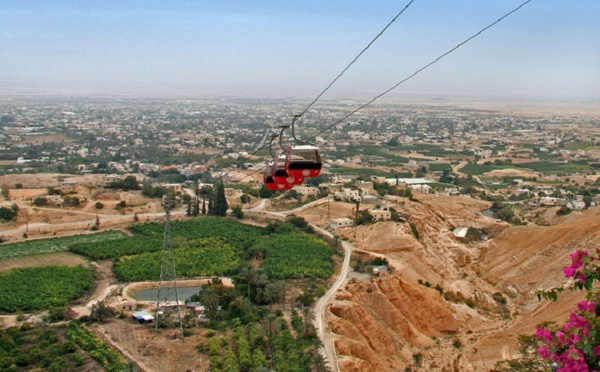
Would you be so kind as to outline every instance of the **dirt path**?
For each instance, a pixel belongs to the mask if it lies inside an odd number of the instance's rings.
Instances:
[[[461,172],[460,169],[469,163],[466,161],[461,161],[460,163],[452,167],[452,172],[458,175],[465,177],[467,177],[467,175]]]
[[[318,334],[324,346],[325,357],[333,371],[339,371],[336,361],[334,346],[334,338],[332,333],[326,331],[325,322],[327,308],[332,298],[345,282],[348,275],[351,253],[354,248],[351,244],[346,241],[341,241],[342,247],[344,251],[344,258],[341,269],[336,280],[326,293],[315,303],[314,311],[316,318],[316,322],[315,326]],[[264,211],[259,211],[262,213],[284,219],[286,214],[289,214],[301,209],[303,210],[311,206],[315,206],[326,202],[326,199],[321,199],[296,209],[283,213]],[[335,239],[334,235],[330,232],[313,224],[310,224],[317,232],[332,239]]]

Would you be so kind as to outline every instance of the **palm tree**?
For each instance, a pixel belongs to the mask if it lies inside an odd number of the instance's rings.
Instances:
[[[277,316],[274,314],[268,314],[261,322],[261,327],[263,331],[263,332],[268,339],[271,339],[278,331],[279,323],[277,320]]]
[[[282,288],[281,287],[278,283],[268,283],[265,287],[263,294],[263,295],[265,299],[269,304],[269,309],[271,312],[272,308],[272,304],[278,300],[281,295]]]
[[[208,286],[209,287],[204,287],[200,294],[200,302],[206,307],[208,317],[213,320],[217,319],[219,316],[218,312],[219,302],[219,295],[216,290],[212,287]]]
[[[315,352],[311,357],[309,361],[309,367],[311,371],[312,372],[329,372],[331,371],[327,364],[327,362],[323,356],[320,352]]]
[[[311,308],[308,307],[304,307],[302,311],[303,315],[304,325],[304,329],[303,334],[305,338],[309,338],[310,335],[314,333],[315,329],[313,323],[316,318],[314,313]]]
[[[250,283],[254,288],[256,292],[255,300],[255,304],[259,302],[260,296],[262,291],[259,291],[258,288],[264,286],[267,282],[267,278],[263,271],[259,269],[252,269],[253,275],[251,276]]]
[[[278,284],[280,288],[282,295],[282,302],[283,310],[286,310],[285,304],[286,298],[287,283],[284,281],[279,281]]]

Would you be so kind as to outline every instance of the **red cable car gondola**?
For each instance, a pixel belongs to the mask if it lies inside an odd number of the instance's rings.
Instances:
[[[298,146],[290,146],[286,155],[285,169],[289,176],[296,180],[301,179],[302,182],[295,184],[300,184],[302,183],[304,178],[311,178],[318,177],[321,171],[322,165],[318,147],[306,145],[302,145]]]
[[[265,165],[264,180],[264,184],[267,189],[267,190],[274,191],[278,191],[279,189],[273,178],[273,162],[267,162],[266,167]]]
[[[286,157],[285,155],[280,155],[276,157],[272,167],[272,177],[277,187],[277,190],[291,190],[294,185],[294,178],[290,177],[286,171],[285,163]]]

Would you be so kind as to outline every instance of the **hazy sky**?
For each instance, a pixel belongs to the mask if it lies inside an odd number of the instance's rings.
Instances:
[[[0,94],[25,92],[179,95],[217,95],[289,97],[315,97],[408,1],[372,0],[208,0],[170,1],[146,0],[58,1],[1,0],[0,10]],[[535,100],[553,99],[600,102],[600,0],[534,0],[519,11],[397,90],[398,95],[462,96]],[[390,87],[519,4],[522,0],[416,0],[396,22],[346,74],[324,98],[372,96]]]

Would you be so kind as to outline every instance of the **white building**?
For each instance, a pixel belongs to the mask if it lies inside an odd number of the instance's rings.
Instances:
[[[373,216],[373,220],[376,221],[382,221],[391,220],[391,210],[390,212],[388,205],[384,205],[378,208],[369,209],[368,212]]]
[[[330,227],[335,230],[335,229],[340,228],[346,227],[350,227],[354,225],[354,221],[352,219],[348,218],[338,218],[336,219],[332,219],[330,223]]]
[[[319,190],[317,187],[307,186],[301,186],[297,185],[292,188],[298,193],[304,196],[309,196],[318,197],[319,195]]]

